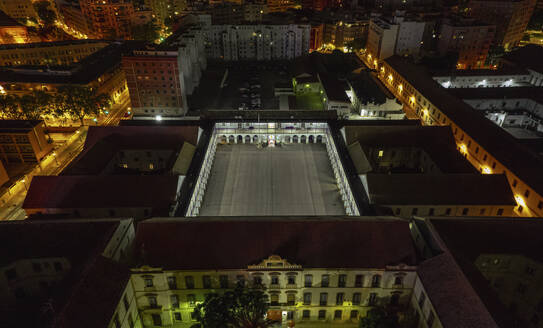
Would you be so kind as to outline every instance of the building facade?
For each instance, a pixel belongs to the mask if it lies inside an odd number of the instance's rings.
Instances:
[[[37,163],[53,149],[53,143],[49,141],[45,134],[45,125],[43,121],[4,120],[0,121],[0,154],[1,158],[4,163]]]
[[[38,20],[38,15],[33,4],[34,2],[30,0],[22,0],[18,1],[8,0],[0,0],[0,11],[2,11],[12,18],[19,20],[23,20],[32,18]]]
[[[128,0],[113,1],[111,0],[82,0],[80,3],[81,10],[91,28],[90,34],[99,38],[112,39],[118,38],[125,39],[132,39],[132,32],[131,28],[133,19],[136,13],[133,3]]]
[[[148,50],[135,51],[129,56],[123,56],[122,63],[122,68],[125,74],[130,95],[132,107],[134,115],[140,115],[151,116],[160,115],[175,116],[184,115],[188,109],[186,97],[185,82],[180,68],[181,62],[178,51],[172,49],[169,51]]]
[[[309,25],[214,25],[210,26],[207,33],[208,41],[207,53],[209,58],[221,59],[226,61],[249,60],[283,60],[296,58],[308,53],[310,44],[310,31],[311,29]]]

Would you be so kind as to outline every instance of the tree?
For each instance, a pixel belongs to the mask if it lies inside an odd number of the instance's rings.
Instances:
[[[20,114],[17,101],[17,97],[9,95],[0,95],[0,112],[2,113],[1,117],[4,119],[14,119],[18,118]]]
[[[50,4],[48,0],[43,0],[38,2],[34,3],[34,6],[39,17],[44,23],[44,25],[53,25],[56,19],[56,13],[52,10],[49,8]]]
[[[500,58],[505,54],[505,50],[503,46],[497,45],[490,47],[486,60],[485,65],[490,66],[497,65],[499,61]]]
[[[157,26],[152,22],[148,22],[148,23],[140,25],[137,25],[132,28],[132,36],[134,40],[143,40],[152,42],[156,41],[159,37],[159,27]]]
[[[252,288],[248,288],[238,284],[234,290],[225,292],[224,294],[208,294],[204,302],[198,305],[195,310],[197,320],[202,326],[202,328],[265,328],[271,326],[271,321],[264,318],[268,308],[267,297],[262,286]]]
[[[360,51],[360,50],[365,48],[366,46],[367,38],[363,37],[359,37],[361,38],[356,38],[353,40],[347,43],[346,45],[348,48],[352,48],[355,51]]]
[[[367,312],[366,317],[360,319],[359,324],[359,328],[394,328],[398,327],[398,319],[396,315],[388,313],[385,309],[380,307],[376,307],[371,309]]]
[[[37,108],[35,98],[31,95],[22,95],[24,96],[18,98],[18,102],[20,110],[21,115],[21,119],[22,118],[29,120],[35,120],[40,119],[41,115],[41,114]]]
[[[87,116],[97,116],[102,108],[109,107],[110,103],[109,95],[101,94],[97,94],[96,89],[84,86],[67,85],[59,88],[59,95],[56,99],[58,100],[57,106],[62,110],[55,109],[56,113],[62,112],[71,116],[79,119],[82,125],[84,125],[84,118]]]

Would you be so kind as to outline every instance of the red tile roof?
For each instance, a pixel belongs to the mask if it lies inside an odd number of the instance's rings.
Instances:
[[[82,176],[38,176],[33,178],[23,205],[24,209],[76,208],[110,208],[135,207],[139,208],[150,207],[156,215],[167,215],[168,211],[164,212],[175,201],[178,184],[178,176],[87,176]]]
[[[196,220],[184,219],[154,219],[145,221],[139,224],[136,237],[136,244],[141,256],[140,264],[169,269],[241,269],[253,264],[257,264],[271,255],[278,255],[291,263],[313,268],[383,268],[387,265],[405,264],[416,265],[416,256],[407,221],[396,219],[365,219],[329,218],[323,219],[292,217],[252,219],[248,218],[216,219],[201,217]]]

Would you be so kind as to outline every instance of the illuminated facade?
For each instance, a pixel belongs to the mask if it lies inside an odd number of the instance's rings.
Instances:
[[[81,60],[91,54],[108,45],[106,41],[82,40],[75,40],[73,41],[45,42],[43,43],[32,43],[21,45],[0,45],[0,66],[36,65],[41,66],[70,65]]]
[[[0,120],[0,158],[5,163],[37,163],[53,149],[53,143],[49,142],[45,134],[45,125],[43,121],[6,120]]]
[[[131,27],[133,19],[136,13],[132,2],[128,0],[113,1],[111,0],[82,0],[80,3],[82,13],[87,17],[88,25],[92,27],[91,34],[99,38],[113,39],[118,38],[127,39],[131,39],[132,35]]]
[[[380,71],[379,78],[396,97],[404,104],[404,108],[411,117],[419,118],[424,125],[447,125],[451,127],[457,146],[458,151],[466,157],[471,164],[483,174],[505,174],[512,189],[517,203],[514,214],[522,216],[543,216],[543,192],[539,191],[537,175],[532,169],[539,159],[518,145],[516,141],[498,126],[481,116],[476,116],[473,109],[461,100],[453,96],[433,80],[423,69],[397,56],[392,57],[384,61],[381,66],[375,65],[367,55],[362,57],[371,67],[375,67]],[[512,160],[511,152],[519,158]],[[495,136],[492,140],[488,139],[488,135]],[[534,179],[526,178],[533,175]],[[473,125],[475,119],[478,123]]]
[[[38,15],[34,7],[34,1],[30,0],[19,0],[15,1],[11,0],[0,0],[0,11],[2,11],[12,18],[17,19],[28,19],[32,18],[38,20]]]
[[[26,43],[28,40],[28,35],[27,28],[2,12],[0,10],[0,44],[11,44],[18,43],[16,44]]]

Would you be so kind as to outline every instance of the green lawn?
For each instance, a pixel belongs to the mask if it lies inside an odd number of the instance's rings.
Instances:
[[[324,108],[322,100],[322,95],[317,93],[307,93],[309,94],[297,95],[296,98],[296,109],[303,110],[324,110]]]

